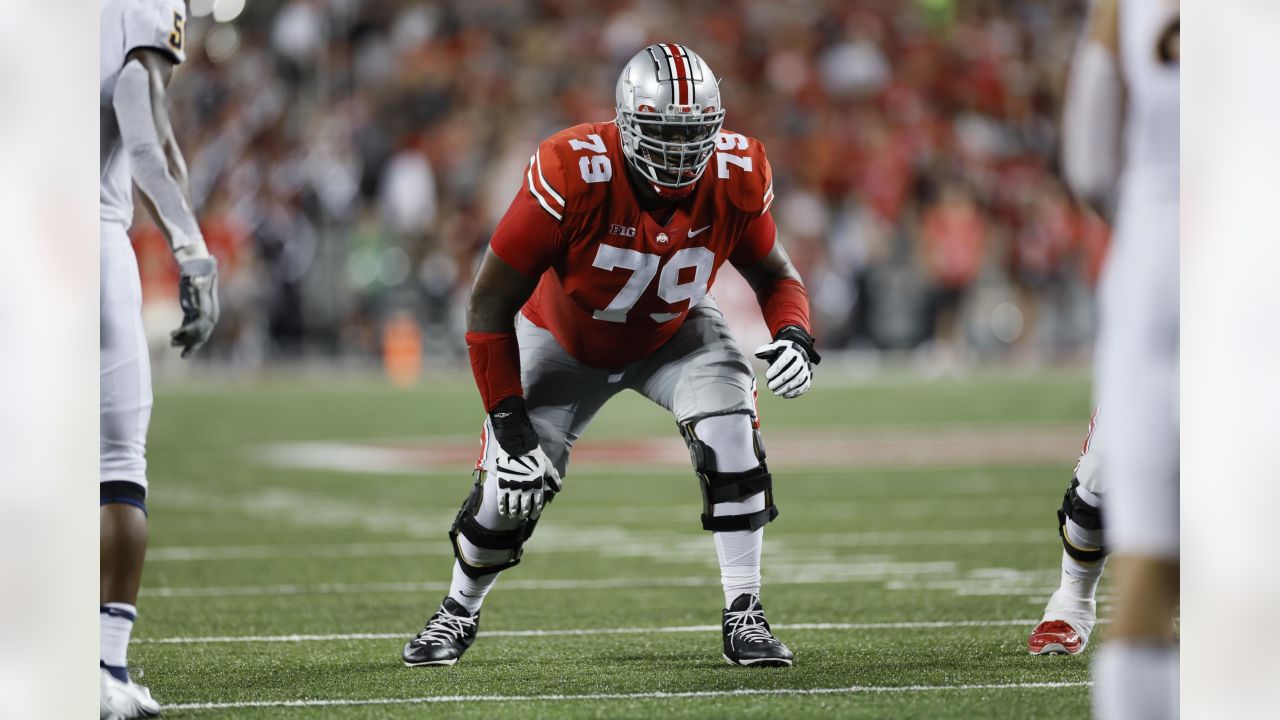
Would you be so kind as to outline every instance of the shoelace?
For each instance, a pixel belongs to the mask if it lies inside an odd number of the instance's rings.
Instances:
[[[741,611],[729,611],[726,618],[730,634],[744,642],[749,643],[769,642],[778,643],[765,626],[765,616],[759,606],[754,603],[745,610]]]
[[[436,645],[442,645],[457,638],[463,637],[469,629],[476,626],[476,618],[453,615],[442,610],[433,617],[418,635],[418,640],[422,642],[429,642]]]

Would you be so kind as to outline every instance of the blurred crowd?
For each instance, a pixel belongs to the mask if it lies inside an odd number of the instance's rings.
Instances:
[[[1058,119],[1065,76],[1086,0],[828,0],[824,1],[500,0],[250,0],[236,19],[219,23],[209,11],[219,3],[195,1],[188,26],[189,58],[170,87],[172,118],[191,168],[192,188],[210,247],[222,260],[223,321],[206,355],[218,361],[251,367],[279,358],[324,357],[381,363],[387,348],[410,348],[428,362],[453,363],[463,356],[462,315],[472,272],[492,230],[519,188],[524,163],[538,140],[574,123],[612,119],[614,85],[623,62],[651,41],[680,41],[700,53],[721,77],[728,128],[762,139],[773,164],[779,232],[809,286],[822,347],[900,350],[946,358],[1020,357],[1039,362],[1079,356],[1092,335],[1091,295],[1108,237],[1107,227],[1071,200],[1057,172]],[[160,237],[140,211],[134,231],[149,305],[159,316],[176,311],[174,268]]]

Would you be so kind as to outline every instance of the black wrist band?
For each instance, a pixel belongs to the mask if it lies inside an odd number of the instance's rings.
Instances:
[[[788,325],[779,330],[774,339],[775,341],[780,340],[788,340],[797,344],[804,350],[811,364],[816,365],[820,363],[821,357],[814,348],[815,339],[810,334],[798,325]]]
[[[528,454],[538,447],[538,437],[529,417],[524,399],[518,396],[512,396],[500,401],[489,414],[494,431],[494,438],[508,454],[515,456]]]

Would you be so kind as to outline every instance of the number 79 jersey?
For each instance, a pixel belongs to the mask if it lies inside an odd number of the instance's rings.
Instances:
[[[771,170],[760,142],[726,130],[717,136],[717,152],[690,194],[679,201],[665,225],[641,208],[628,175],[617,128],[612,122],[576,125],[545,140],[529,162],[523,186],[492,237],[490,248],[497,256],[530,277],[542,277],[522,312],[531,322],[550,331],[570,355],[593,368],[619,369],[648,355],[671,338],[691,310],[707,295],[724,260],[740,266],[756,263],[772,250],[777,231],[768,211],[773,199]]]

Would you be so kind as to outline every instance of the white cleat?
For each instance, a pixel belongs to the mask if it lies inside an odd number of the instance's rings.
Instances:
[[[1034,628],[1028,640],[1028,652],[1033,655],[1078,654],[1084,650],[1096,620],[1096,601],[1092,598],[1085,600],[1063,592],[1060,587],[1050,598],[1041,622]]]
[[[132,682],[125,683],[118,680],[105,669],[100,667],[101,682],[100,687],[100,720],[132,720],[138,718],[148,718],[160,716],[161,711],[159,704],[152,698],[148,689]]]

